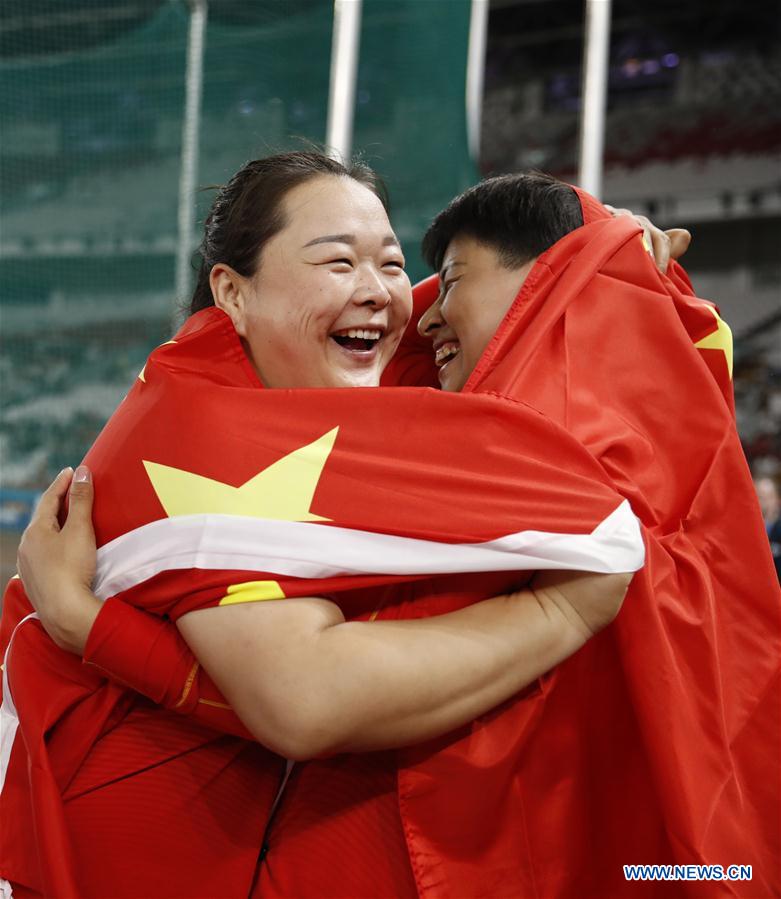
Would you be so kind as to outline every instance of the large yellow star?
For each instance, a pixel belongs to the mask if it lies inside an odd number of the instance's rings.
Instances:
[[[721,319],[714,307],[708,305],[708,307],[716,319],[717,325],[717,329],[696,343],[695,347],[701,349],[717,349],[723,351],[727,365],[730,379],[732,378],[733,366],[733,342],[731,330],[724,320]]]
[[[315,515],[309,511],[315,491],[338,432],[338,426],[313,442],[288,454],[238,487],[169,466],[147,461],[143,463],[155,491],[168,517],[201,514],[222,514],[290,521],[326,521],[330,519]]]

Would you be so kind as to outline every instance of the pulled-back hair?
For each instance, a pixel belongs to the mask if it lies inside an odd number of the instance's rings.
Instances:
[[[282,153],[247,162],[219,191],[204,222],[204,235],[199,249],[201,261],[197,282],[189,307],[190,314],[214,304],[209,279],[212,268],[218,263],[227,264],[244,277],[255,275],[263,246],[286,226],[282,203],[286,195],[297,186],[321,175],[350,178],[371,190],[387,208],[387,198],[384,187],[374,172],[361,162],[341,163],[319,152],[309,150]]]
[[[425,260],[436,272],[440,270],[448,245],[458,235],[467,235],[494,249],[503,265],[510,269],[518,268],[538,256],[565,235],[584,224],[579,197],[569,185],[543,173],[530,172],[499,176],[488,179],[460,194],[436,217],[423,238],[422,253]]]

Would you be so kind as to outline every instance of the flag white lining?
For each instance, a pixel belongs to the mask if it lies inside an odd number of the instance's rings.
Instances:
[[[481,543],[451,544],[317,524],[212,514],[182,516],[155,521],[122,535],[99,549],[94,592],[103,600],[138,585],[164,571],[189,569],[254,571],[303,578],[327,578],[345,575],[416,575],[497,571],[559,569],[607,573],[635,571],[643,565],[645,552],[640,527],[626,499],[589,534],[552,533],[528,530]]]
[[[21,626],[28,621],[40,618],[36,612],[29,614],[18,623],[14,629],[5,654],[3,664],[2,691],[2,704],[0,704],[0,795],[3,790],[11,753],[19,723],[18,716],[11,692],[8,677],[9,656],[15,635]]]

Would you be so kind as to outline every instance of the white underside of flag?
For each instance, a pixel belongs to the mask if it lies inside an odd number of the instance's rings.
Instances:
[[[37,620],[39,617],[37,613],[30,613],[17,624],[7,647],[3,662],[2,693],[2,704],[0,704],[0,793],[2,793],[8,769],[11,753],[19,723],[17,712],[10,689],[8,681],[9,656],[13,642],[13,638],[20,627],[30,620]],[[0,880],[0,884],[6,882]],[[4,894],[0,893],[0,898]]]
[[[103,600],[139,585],[164,571],[188,569],[254,571],[301,578],[328,578],[345,575],[433,575],[487,571],[579,570],[606,573],[636,571],[644,563],[644,546],[639,525],[626,499],[589,534],[579,534],[521,531],[487,542],[463,544],[444,543],[305,522],[272,520],[228,515],[207,514],[168,518],[152,522],[121,536],[99,549],[94,591]]]

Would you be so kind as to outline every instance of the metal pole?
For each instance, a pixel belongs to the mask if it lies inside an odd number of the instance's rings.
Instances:
[[[204,38],[207,15],[207,0],[189,0],[190,12],[186,66],[186,89],[182,139],[178,210],[178,235],[175,278],[175,304],[186,300],[190,292],[192,279],[191,258],[193,252],[196,209],[195,195],[198,173],[198,158],[203,69]],[[178,308],[172,311],[173,330],[177,329],[179,322]]]
[[[582,85],[582,103],[580,127],[578,184],[597,198],[602,192],[603,156],[609,51],[611,0],[586,0],[586,24],[584,40],[584,61]]]
[[[362,0],[335,0],[331,56],[329,95],[326,134],[327,152],[334,158],[348,159],[352,150],[355,92],[359,52]]]
[[[475,163],[479,160],[486,44],[489,6],[489,0],[472,0],[471,7],[466,77],[466,119],[468,148],[470,156]]]

